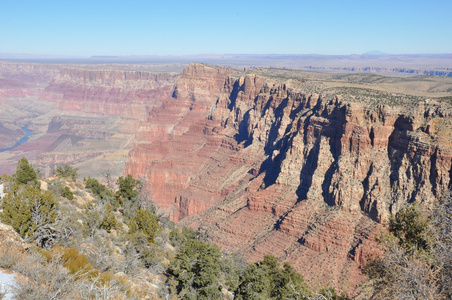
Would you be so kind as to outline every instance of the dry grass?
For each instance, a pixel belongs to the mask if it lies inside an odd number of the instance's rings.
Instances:
[[[17,262],[19,262],[23,261],[26,257],[27,256],[23,248],[19,246],[15,243],[14,242],[6,241],[7,242],[2,242],[0,245],[0,268],[3,268],[8,270],[12,269]]]

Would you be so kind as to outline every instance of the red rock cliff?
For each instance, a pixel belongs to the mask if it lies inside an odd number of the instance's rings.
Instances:
[[[205,231],[211,240],[230,250],[239,251],[250,260],[259,260],[265,254],[270,253],[293,263],[308,280],[354,290],[364,278],[359,269],[368,255],[377,251],[374,235],[382,228],[381,223],[405,203],[415,201],[430,203],[451,186],[452,162],[450,131],[452,113],[449,107],[432,102],[421,102],[412,110],[382,105],[373,106],[336,97],[328,99],[316,94],[306,94],[290,81],[283,81],[250,74],[240,77],[228,70],[193,64],[184,71],[174,90],[172,98],[164,102],[161,109],[154,109],[147,123],[141,129],[146,141],[130,152],[126,173],[142,176],[153,200],[175,220]]]
[[[177,76],[178,75],[166,73],[154,73],[142,71],[108,70],[86,69],[73,67],[71,68],[63,68],[60,72],[45,90],[47,99],[58,101],[58,108],[64,111],[78,111],[110,115],[126,113],[125,117],[138,117],[133,114],[139,114],[139,117],[145,117],[146,109],[139,108],[134,110],[133,105],[138,105],[145,104],[149,106],[160,105],[160,99],[167,98]]]

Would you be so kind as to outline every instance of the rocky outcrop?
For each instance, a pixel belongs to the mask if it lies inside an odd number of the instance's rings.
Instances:
[[[373,238],[391,214],[396,212],[407,202],[419,201],[429,205],[451,186],[452,156],[450,136],[452,111],[445,105],[430,101],[421,102],[413,109],[384,105],[374,105],[303,92],[296,81],[253,75],[240,76],[227,70],[195,64],[186,69],[176,85],[172,98],[162,104],[163,110],[154,109],[147,123],[142,128],[146,142],[138,146],[130,153],[126,171],[143,178],[150,196],[173,220],[201,229],[212,240],[226,249],[242,252],[248,260],[259,260],[266,252],[293,263],[307,279],[354,290],[364,278],[359,269],[370,255],[379,251]]]
[[[151,107],[160,105],[160,100],[168,97],[177,75],[166,73],[154,73],[143,71],[109,70],[87,69],[71,67],[72,68],[63,68],[58,75],[45,90],[45,96],[47,99],[57,101],[57,106],[60,110],[67,111],[80,111],[84,112],[110,115],[115,114],[121,114],[125,117],[135,118],[140,117],[146,117],[146,105]]]
[[[24,250],[30,245],[26,243],[25,243],[18,233],[10,226],[0,222],[0,239],[5,247],[0,248],[0,251],[4,251],[6,247],[13,248],[17,248],[17,250],[25,251]]]

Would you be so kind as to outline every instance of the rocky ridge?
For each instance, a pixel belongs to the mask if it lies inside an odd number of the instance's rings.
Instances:
[[[173,117],[175,121],[159,134],[150,134],[145,142],[130,152],[125,172],[141,176],[145,180],[147,189],[155,202],[176,221],[201,229],[212,240],[226,249],[240,252],[251,260],[260,260],[263,254],[270,253],[290,262],[311,281],[319,281],[354,290],[364,278],[359,269],[370,254],[378,252],[374,237],[391,213],[398,211],[406,202],[420,201],[429,205],[451,187],[452,161],[450,135],[452,110],[446,105],[431,101],[420,101],[409,111],[404,106],[372,105],[339,97],[328,98],[320,94],[303,92],[301,81],[277,79],[253,74],[242,74],[192,63],[184,72],[174,89],[173,97],[165,102],[161,107],[173,107],[179,105],[179,111],[187,111]],[[145,128],[155,128],[159,125],[149,120]],[[150,113],[158,119],[160,112],[155,110]],[[189,116],[190,122],[180,121]]]

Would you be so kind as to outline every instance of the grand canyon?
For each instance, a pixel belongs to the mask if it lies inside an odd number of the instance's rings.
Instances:
[[[257,63],[248,66],[241,60],[235,64],[217,60],[222,66],[200,63],[161,63],[157,64],[0,62],[0,150],[14,146],[25,134],[22,127],[32,132],[29,140],[0,154],[0,173],[12,174],[19,159],[24,156],[39,169],[43,177],[50,176],[56,165],[68,164],[78,168],[81,177],[94,177],[105,183],[115,182],[117,177],[129,174],[143,182],[143,191],[159,212],[180,225],[196,229],[224,250],[239,253],[249,262],[261,260],[265,254],[272,254],[282,261],[289,261],[310,283],[330,286],[355,294],[366,280],[361,268],[381,251],[375,238],[392,216],[408,203],[416,202],[428,207],[452,188],[452,68],[431,69],[417,65],[391,67],[386,60],[382,67],[362,65],[304,64],[294,71],[282,63],[271,67]]]

